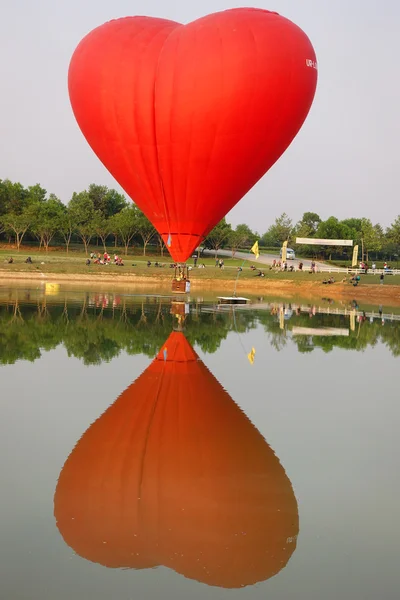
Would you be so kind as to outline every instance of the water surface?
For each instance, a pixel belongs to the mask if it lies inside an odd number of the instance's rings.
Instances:
[[[397,425],[400,414],[396,376],[400,351],[400,324],[394,308],[322,301],[313,307],[305,302],[271,302],[257,298],[250,307],[222,307],[215,301],[192,297],[186,306],[153,294],[67,293],[54,288],[24,289],[2,289],[0,304],[0,479],[1,483],[0,542],[0,597],[9,600],[172,598],[312,598],[394,599],[398,597],[398,538],[397,509],[400,498],[398,471]]]

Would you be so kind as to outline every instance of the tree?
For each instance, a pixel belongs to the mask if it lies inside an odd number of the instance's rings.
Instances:
[[[386,231],[386,235],[389,241],[395,245],[396,247],[400,247],[400,214]]]
[[[142,239],[143,245],[143,256],[147,255],[146,254],[146,249],[148,244],[154,236],[157,230],[154,227],[144,214],[143,212],[137,209],[138,212],[137,217],[137,231]]]
[[[123,242],[125,249],[125,255],[128,255],[128,249],[132,239],[139,229],[139,219],[138,210],[133,203],[124,208],[110,219],[110,228],[113,232],[117,232]]]
[[[47,191],[38,184],[37,184],[33,186],[29,186],[27,190],[27,198],[28,204],[39,204],[45,202],[47,194]]]
[[[64,213],[64,206],[58,198],[54,194],[50,194],[48,200],[38,201],[31,205],[34,207],[34,219],[31,226],[31,230],[39,240],[40,248],[43,244],[47,252],[50,243],[60,228],[62,217]]]
[[[114,190],[102,185],[90,184],[88,191],[88,197],[92,200],[95,211],[99,211],[104,218],[108,218],[120,212],[127,204],[126,197]]]
[[[161,234],[157,233],[157,239],[160,249],[160,254],[163,258],[164,254],[164,250],[166,249],[166,246],[163,239]]]
[[[268,230],[264,235],[262,239],[264,245],[277,245],[281,246],[284,241],[289,241],[293,231],[292,221],[285,212],[275,220],[275,222]],[[267,244],[264,242],[268,242]]]
[[[224,217],[210,232],[206,237],[204,241],[206,245],[215,251],[215,258],[217,258],[218,251],[222,246],[232,232],[231,225],[227,223]]]
[[[255,238],[254,234],[249,227],[245,224],[239,224],[234,231],[230,232],[227,239],[227,244],[231,250],[232,254],[232,259],[235,255],[237,250],[242,247],[247,243]]]
[[[88,254],[88,246],[92,238],[95,234],[95,211],[93,203],[87,191],[85,191],[78,193],[74,192],[69,204],[69,208],[72,220],[75,224],[77,233],[83,242],[86,254]]]
[[[319,223],[321,222],[321,218],[320,217],[317,213],[313,212],[305,212],[300,222],[302,224],[308,228],[309,234],[309,238],[311,235],[311,237],[315,235],[318,228]]]
[[[351,218],[340,221],[341,233],[341,239],[349,239],[353,240],[354,245],[362,242],[362,219],[356,218]]]
[[[105,253],[107,251],[106,244],[106,240],[108,236],[111,232],[110,227],[110,219],[103,216],[102,211],[96,210],[93,219],[93,230],[96,235],[101,239]]]
[[[317,233],[317,238],[328,239],[342,239],[344,237],[343,233],[344,229],[339,220],[335,217],[331,216],[325,221],[321,221],[318,226]],[[324,251],[329,254],[329,259],[333,258],[332,257],[332,249],[335,247],[329,246],[327,250]]]
[[[5,229],[12,231],[15,236],[15,240],[17,247],[18,252],[19,252],[21,244],[25,235],[31,224],[34,220],[35,216],[31,206],[27,208],[25,208],[23,212],[19,214],[13,213],[8,213],[2,218]]]
[[[325,221],[321,221],[318,226],[317,233],[317,238],[328,239],[340,239],[342,235],[343,229],[339,221],[336,217],[331,216]]]
[[[363,218],[361,221],[361,232],[362,254],[362,260],[366,259],[367,263],[369,259],[368,253],[371,251],[377,251],[381,250],[382,246],[382,238],[380,229],[380,226],[372,225],[372,223],[369,219]]]
[[[295,228],[294,234],[298,237],[303,238],[310,238],[315,237],[321,219],[317,213],[311,212],[305,212],[301,220],[297,224]]]
[[[19,183],[14,183],[7,179],[2,181],[1,180],[0,199],[0,214],[12,213],[19,216],[27,205],[28,191]]]
[[[61,234],[65,242],[67,254],[69,251],[69,246],[74,232],[76,228],[76,224],[73,213],[71,213],[70,207],[65,207],[63,204],[63,211],[60,217],[58,230]]]

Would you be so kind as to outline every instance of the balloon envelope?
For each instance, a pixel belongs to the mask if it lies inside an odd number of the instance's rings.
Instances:
[[[229,588],[238,588],[268,579],[284,567],[295,549],[298,530],[298,510],[291,484],[274,453],[257,430],[200,360],[182,333],[173,332],[151,365],[85,433],[67,460],[61,472],[55,494],[55,515],[58,527],[66,543],[82,557],[109,567],[149,568],[158,565],[164,565],[190,578],[211,585]]]
[[[162,235],[175,261],[184,262],[207,234],[268,170],[287,148],[299,130],[311,106],[317,82],[316,58],[311,43],[303,31],[290,21],[274,13],[259,9],[241,8],[212,14],[185,25],[162,19],[143,17],[129,17],[108,22],[89,33],[79,44],[72,57],[69,70],[69,94],[75,117],[89,144],[106,167]]]

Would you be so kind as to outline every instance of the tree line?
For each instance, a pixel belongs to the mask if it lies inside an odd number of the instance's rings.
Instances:
[[[123,246],[127,255],[129,247],[141,245],[144,255],[149,244],[156,244],[162,256],[166,249],[164,242],[142,211],[122,194],[106,186],[91,184],[87,190],[73,193],[72,197],[66,205],[55,195],[48,192],[38,184],[26,188],[19,182],[7,180],[0,180],[0,240],[16,244],[18,251],[23,241],[37,241],[40,248],[48,249],[50,245],[65,245],[67,253],[72,242],[81,242],[87,254],[90,243],[102,244],[105,251],[108,245]],[[305,212],[301,220],[296,223],[285,213],[276,218],[274,223],[262,234],[252,230],[247,224],[241,223],[234,228],[223,218],[204,240],[203,245],[216,253],[221,249],[229,249],[234,257],[237,250],[251,247],[257,239],[261,248],[279,249],[284,241],[304,256],[314,256],[316,250],[325,258],[337,257],[350,258],[342,248],[322,248],[314,246],[296,246],[296,237],[351,239],[360,246],[362,259],[368,260],[371,253],[378,257],[397,257],[400,249],[400,214],[386,230],[378,223],[374,224],[366,217],[340,220],[333,216],[323,220],[315,212]]]
[[[105,251],[107,242],[112,242],[114,246],[123,245],[126,253],[134,241],[142,245],[144,254],[149,243],[157,241],[162,255],[165,249],[164,242],[142,211],[122,194],[105,186],[91,184],[88,189],[80,192],[74,192],[67,205],[56,196],[48,192],[38,184],[26,188],[20,183],[7,180],[0,180],[0,237],[9,242],[14,242],[18,250],[24,240],[37,240],[39,247],[48,250],[50,244],[64,244],[68,253],[72,241],[82,242],[87,255],[90,242],[101,242]]]
[[[248,226],[244,224],[237,226],[234,231],[224,218],[211,232],[206,240],[205,244],[217,250],[221,248],[230,248],[233,256],[238,248],[250,247],[258,239],[260,248],[278,251],[282,246],[283,242],[287,241],[289,246],[299,252],[304,256],[315,256],[316,252],[327,259],[335,258],[351,259],[353,250],[340,247],[325,247],[310,245],[296,245],[296,238],[333,239],[348,239],[359,245],[362,260],[368,261],[372,252],[376,258],[397,258],[400,252],[400,214],[386,230],[379,223],[373,224],[369,218],[350,218],[342,220],[332,216],[323,221],[318,214],[311,212],[305,212],[301,220],[296,223],[285,213],[276,218],[274,222],[262,236],[256,232],[252,232]]]

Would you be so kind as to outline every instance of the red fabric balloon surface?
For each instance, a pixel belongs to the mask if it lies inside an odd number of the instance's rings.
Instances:
[[[291,484],[277,457],[254,426],[200,360],[182,333],[174,332],[151,365],[84,434],[68,458],[61,472],[55,494],[55,515],[58,528],[66,543],[82,557],[109,567],[147,568],[164,565],[189,578],[214,586],[237,588],[266,580],[284,568],[295,548],[299,526],[297,505]]]
[[[241,8],[212,14],[185,25],[166,20],[146,17],[129,17],[111,21],[90,32],[79,44],[71,60],[69,71],[69,93],[76,119],[85,137],[101,161],[162,235],[175,261],[184,262],[206,235],[270,168],[290,144],[300,128],[311,106],[317,82],[316,58],[312,45],[303,31],[293,23],[275,13],[259,9]]]

